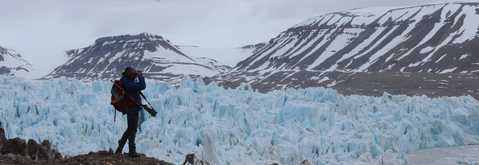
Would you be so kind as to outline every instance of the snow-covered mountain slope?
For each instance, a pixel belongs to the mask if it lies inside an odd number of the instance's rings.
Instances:
[[[198,57],[194,58],[196,62],[202,64],[211,68],[213,68],[221,73],[226,73],[232,70],[232,66],[226,65],[222,63],[221,63],[215,59],[210,58],[206,57]]]
[[[253,55],[239,63],[232,74],[224,75],[221,79],[234,82],[239,80],[262,86],[264,88],[289,86],[294,87],[302,87],[324,83],[329,86],[334,86],[342,81],[337,77],[346,77],[341,73],[370,72],[411,72],[475,74],[479,71],[479,40],[477,33],[479,26],[479,2],[464,2],[462,3],[448,3],[430,4],[412,7],[357,9],[326,14],[301,23],[283,32],[271,40]]]
[[[213,85],[204,85],[198,82],[184,81],[178,88],[162,83],[149,82],[145,93],[159,113],[156,118],[148,118],[142,125],[142,131],[137,134],[137,151],[160,159],[179,164],[186,154],[194,153],[202,159],[215,164],[248,165],[277,163],[287,165],[296,165],[305,160],[312,164],[326,164],[330,165],[349,164],[373,165],[378,164],[405,164],[406,154],[423,149],[454,146],[479,143],[479,102],[471,97],[449,97],[438,98],[395,96],[385,95],[380,97],[350,96],[338,95],[334,90],[320,88],[280,91],[263,94],[246,90],[229,90]],[[17,137],[28,139],[48,139],[65,155],[75,155],[97,150],[105,150],[115,147],[118,139],[126,128],[126,119],[122,115],[115,123],[113,110],[109,102],[111,83],[106,81],[85,82],[74,80],[27,81],[10,77],[0,77],[0,95],[7,99],[0,99],[0,127],[5,127],[8,138]]]
[[[240,61],[244,60],[254,54],[254,52],[264,45],[265,44],[259,43],[261,44],[249,45],[238,48],[212,48],[196,46],[185,46],[187,45],[179,46],[180,50],[184,52],[190,56],[194,58],[201,58],[214,59],[218,64],[222,65],[226,65],[232,67],[236,66]]]
[[[21,55],[10,49],[5,48],[0,46],[0,75],[21,75],[31,71],[31,64],[24,59]]]
[[[479,13],[475,10],[479,8],[479,3],[448,3],[444,4],[435,4],[403,8],[391,9],[384,12],[363,12],[369,9],[354,10],[327,14],[298,25],[289,29],[270,41],[265,47],[249,58],[241,62],[236,70],[292,70],[296,69],[313,70],[333,70],[337,69],[351,71],[392,71],[444,73],[455,72],[469,73],[479,71],[479,56],[477,56],[479,40],[476,36],[479,25]]]
[[[130,66],[143,70],[147,78],[169,81],[176,81],[182,78],[186,75],[191,76],[211,76],[220,72],[216,69],[199,63],[193,58],[185,54],[177,47],[168,40],[160,36],[146,33],[142,33],[137,35],[125,35],[106,37],[97,39],[94,44],[84,48],[67,51],[67,53],[70,58],[66,63],[58,67],[51,73],[45,77],[46,79],[64,77],[82,79],[109,79],[118,77],[125,67]]]

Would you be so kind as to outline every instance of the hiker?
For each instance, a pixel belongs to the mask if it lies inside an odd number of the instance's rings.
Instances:
[[[118,147],[115,152],[117,154],[121,154],[124,146],[128,139],[129,151],[128,156],[133,157],[137,157],[139,156],[136,151],[135,138],[137,131],[139,123],[139,112],[142,110],[140,92],[146,88],[145,79],[142,74],[142,72],[135,69],[131,67],[127,67],[122,74],[122,77],[120,81],[124,89],[127,96],[132,98],[132,101],[136,101],[127,108],[128,109],[123,110],[127,116],[127,120],[128,126],[126,130],[119,141]]]

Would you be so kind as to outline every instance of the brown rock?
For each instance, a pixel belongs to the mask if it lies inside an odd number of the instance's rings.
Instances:
[[[52,164],[59,165],[77,165],[81,164],[86,165],[132,165],[136,164],[147,165],[173,165],[173,164],[153,158],[147,157],[143,154],[140,154],[140,157],[132,158],[122,155],[117,155],[113,153],[113,150],[93,152],[85,155],[80,155],[68,158],[63,158],[61,154],[54,149],[49,141],[45,140],[40,144],[34,140],[30,139],[26,142],[25,140],[19,138],[9,139],[4,138],[4,130],[0,128],[0,140],[3,145],[0,149],[0,165],[48,165]],[[201,165],[207,165],[206,163]]]
[[[47,148],[51,148],[51,145],[49,141],[47,140],[43,140],[41,145]]]
[[[7,154],[11,153],[12,154],[26,156],[26,149],[27,145],[25,141],[25,140],[18,138],[13,138],[15,139],[10,139],[6,141],[2,147],[0,153],[1,154]]]
[[[37,142],[31,139],[29,139],[27,143],[26,152],[29,157],[34,160],[37,160],[38,158],[38,151],[40,146],[39,146]]]
[[[307,160],[303,160],[300,165],[311,165],[311,163]]]
[[[183,163],[181,164],[184,165],[209,165],[211,164],[207,161],[198,159],[197,158],[195,155],[196,154],[190,153],[192,154],[187,154],[185,157],[185,159]]]
[[[4,129],[2,128],[0,128],[0,149],[2,145],[3,144],[7,141]]]
[[[104,165],[108,164],[115,165],[132,165],[136,164],[147,165],[173,165],[173,164],[152,158],[144,156],[143,154],[139,157],[133,158],[123,155],[117,155],[112,152],[114,151],[99,151],[97,152],[91,152],[85,155],[80,155],[68,158],[62,159],[58,159],[55,163],[55,164],[62,165],[78,164],[99,165]]]
[[[193,165],[195,161],[195,155],[193,154],[187,154],[185,157],[185,159],[183,163],[183,165],[189,164]]]

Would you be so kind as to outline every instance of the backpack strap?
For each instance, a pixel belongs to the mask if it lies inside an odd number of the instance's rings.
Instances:
[[[139,94],[140,92],[140,94],[147,103],[148,103],[149,107],[145,105],[142,105],[142,106],[144,109],[145,110],[149,113],[154,117],[156,117],[157,112],[154,109],[152,105],[147,99],[144,94],[140,91]]]
[[[150,107],[153,107],[151,104],[142,92],[141,91],[139,92],[140,94],[143,98],[148,104]]]

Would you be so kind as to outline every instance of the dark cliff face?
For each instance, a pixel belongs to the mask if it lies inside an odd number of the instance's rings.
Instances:
[[[14,51],[0,46],[0,75],[16,75],[22,72],[26,73],[31,71],[31,64],[25,60],[22,56]]]
[[[262,91],[266,91],[290,87],[297,88],[315,87],[319,86],[346,89],[345,81],[352,88],[360,88],[354,86],[354,81],[359,81],[358,77],[364,77],[361,81],[367,80],[374,81],[381,75],[382,79],[402,77],[406,79],[410,77],[421,78],[407,73],[425,73],[417,75],[427,75],[431,81],[436,81],[436,85],[427,85],[431,90],[442,88],[440,82],[445,78],[440,74],[446,74],[455,77],[461,77],[461,81],[457,83],[450,79],[452,91],[456,88],[464,93],[476,93],[467,91],[474,90],[472,86],[461,88],[465,81],[478,82],[473,77],[460,75],[472,75],[479,71],[479,40],[477,33],[479,26],[479,3],[443,3],[402,8],[382,9],[358,9],[347,11],[331,13],[314,18],[288,29],[272,39],[250,57],[238,63],[231,73],[213,77],[224,85],[233,87],[245,82]],[[387,88],[400,91],[402,87],[394,84],[406,83],[401,81],[390,81],[385,89],[379,89],[374,93],[388,92]],[[423,81],[414,81],[416,87],[420,87]],[[366,91],[370,88],[364,87],[361,91]],[[385,73],[398,73],[393,76]],[[415,90],[413,87],[406,90]]]
[[[148,78],[163,80],[177,79],[186,75],[197,76],[209,76],[215,74],[215,70],[207,66],[200,64],[182,52],[169,41],[160,36],[144,33],[136,35],[126,35],[98,38],[94,44],[84,48],[67,51],[67,55],[71,58],[66,63],[58,67],[51,73],[45,77],[45,79],[63,77],[81,79],[109,79],[118,77],[125,67],[129,66],[137,68],[144,71],[145,75]]]
[[[254,54],[256,53],[265,46],[266,46],[266,43],[259,43],[255,44],[247,45],[241,47],[241,49],[250,50],[252,50],[253,55]]]
[[[265,46],[267,44],[265,43],[259,43],[255,44],[247,45],[240,47],[243,49],[259,49]]]

